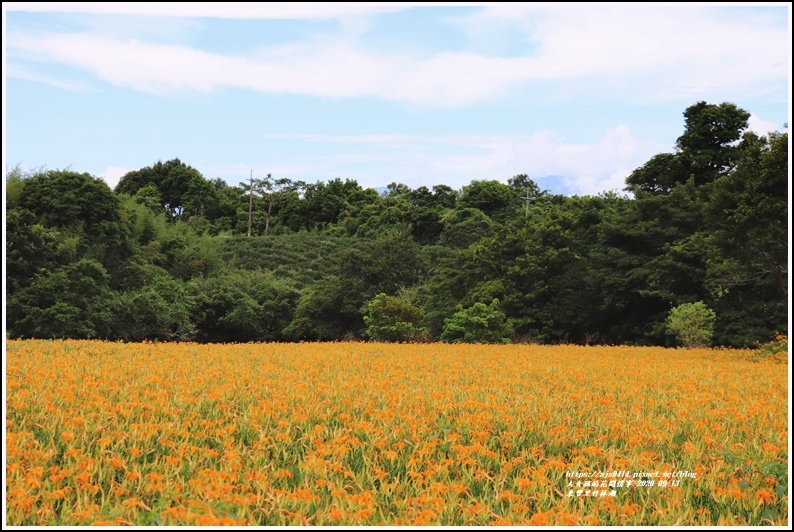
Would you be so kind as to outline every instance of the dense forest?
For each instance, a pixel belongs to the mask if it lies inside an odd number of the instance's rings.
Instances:
[[[665,325],[671,308],[700,301],[715,313],[713,345],[748,347],[788,330],[788,133],[771,133],[764,138],[748,130],[749,113],[733,104],[699,102],[684,110],[684,130],[673,153],[657,154],[627,177],[625,193],[567,197],[546,192],[525,174],[506,180],[477,180],[457,191],[445,185],[412,189],[396,182],[380,193],[348,179],[309,183],[270,177],[244,180],[237,186],[209,179],[178,158],[126,173],[113,191],[103,180],[71,170],[9,170],[6,176],[6,335],[13,338],[98,338],[129,341],[154,340],[225,342],[373,339],[387,341],[464,341],[658,345],[677,345]]]

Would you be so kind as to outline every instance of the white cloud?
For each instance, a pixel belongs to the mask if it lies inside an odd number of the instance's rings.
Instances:
[[[260,51],[255,57],[232,57],[179,46],[155,44],[88,34],[50,34],[40,36],[18,35],[8,38],[9,49],[35,55],[39,60],[63,63],[89,71],[106,82],[152,93],[188,91],[210,92],[225,87],[246,88],[264,92],[301,94],[325,97],[377,97],[420,105],[457,107],[483,100],[520,78],[521,69],[514,64],[519,59],[490,59],[469,54],[442,54],[425,60],[398,56],[378,57],[343,43],[332,45],[325,43],[285,46]]]
[[[6,76],[53,86],[65,90],[70,91],[81,92],[91,90],[91,88],[84,82],[73,81],[33,72],[18,65],[9,65],[4,72]]]
[[[110,166],[103,172],[97,175],[101,178],[109,185],[111,189],[114,189],[120,180],[124,175],[132,170],[132,169],[125,168],[116,166]]]
[[[284,46],[269,47],[247,56],[232,56],[176,45],[166,45],[88,33],[10,34],[6,39],[9,52],[31,54],[38,60],[62,63],[91,72],[108,83],[153,93],[189,91],[210,92],[226,87],[243,88],[273,94],[294,94],[341,98],[371,97],[430,107],[463,107],[504,95],[517,86],[549,87],[560,98],[596,93],[642,100],[736,97],[785,91],[790,70],[791,32],[772,18],[724,16],[714,7],[703,6],[585,5],[538,8],[512,4],[486,8],[460,24],[472,25],[486,20],[495,31],[508,24],[519,27],[535,46],[532,52],[520,57],[495,57],[466,52],[427,51],[423,57],[406,54],[376,55],[348,34]],[[344,17],[358,13],[356,5],[340,4],[328,8],[295,4],[268,7],[264,4],[224,7],[189,4],[192,13],[206,9],[206,16],[238,15],[287,11],[308,15]],[[182,10],[181,4],[161,7],[157,4],[145,8],[159,13]],[[123,9],[135,10],[137,4],[124,4]],[[366,5],[360,10],[377,9]]]
[[[527,168],[516,172],[542,176],[549,175],[562,176],[565,184],[572,192],[580,195],[593,194],[610,190],[622,190],[625,185],[625,178],[635,169],[657,153],[670,150],[672,147],[649,141],[640,141],[634,138],[628,127],[621,125],[605,130],[603,136],[593,144],[575,144],[567,143],[548,131],[537,132],[529,141],[515,143],[510,163],[516,170]]]
[[[267,2],[190,2],[186,3],[172,2],[4,2],[3,9],[10,11],[126,15],[139,15],[163,17],[172,17],[238,19],[308,19],[337,18],[370,13],[390,12],[404,9],[407,5],[393,4],[342,3],[289,3]]]
[[[504,182],[514,175],[525,173],[544,187],[543,177],[552,175],[561,177],[566,190],[561,192],[583,195],[594,194],[607,190],[622,190],[629,173],[659,152],[672,150],[671,146],[635,139],[627,126],[619,125],[605,131],[601,138],[590,144],[567,142],[553,131],[538,131],[531,135],[508,135],[486,136],[472,135],[450,136],[396,135],[331,135],[299,134],[269,135],[265,137],[287,141],[340,145],[331,155],[316,155],[303,157],[297,163],[294,159],[274,160],[266,167],[244,163],[206,168],[212,175],[241,176],[226,179],[234,185],[244,178],[253,167],[255,174],[270,173],[311,182],[339,177],[353,179],[364,187],[380,187],[392,182],[400,182],[412,187],[446,184],[456,189],[468,184],[473,180],[494,179]],[[377,175],[371,174],[372,162],[378,169]]]
[[[773,122],[763,120],[756,115],[751,113],[748,122],[748,129],[762,136],[764,136],[774,131],[779,131],[783,126]]]
[[[713,5],[575,4],[543,5],[524,3],[490,5],[474,15],[458,19],[458,24],[470,33],[501,32],[510,27],[523,31],[527,42],[535,46],[529,66],[535,79],[590,79],[599,83],[586,83],[584,91],[609,90],[652,99],[687,98],[707,92],[724,91],[751,93],[770,91],[785,92],[791,59],[791,35],[784,10],[761,14],[751,9]],[[776,81],[771,89],[766,83]]]

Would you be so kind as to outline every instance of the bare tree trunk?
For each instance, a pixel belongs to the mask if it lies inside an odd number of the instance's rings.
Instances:
[[[266,237],[268,235],[269,227],[269,223],[271,218],[271,214],[273,201],[273,194],[272,192],[269,196],[268,211],[267,209],[266,224],[265,233]]]
[[[248,227],[248,231],[247,236],[249,237],[251,236],[252,222],[252,213],[253,191],[253,186],[252,169],[251,171],[250,183],[249,198],[249,206]]]

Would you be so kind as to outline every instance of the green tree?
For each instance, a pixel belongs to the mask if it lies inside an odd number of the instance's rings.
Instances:
[[[696,187],[711,183],[720,176],[727,174],[735,165],[741,150],[736,144],[748,126],[749,113],[732,103],[725,102],[717,105],[701,101],[685,109],[685,131],[676,141],[676,153],[664,153],[656,155],[641,167],[632,172],[626,181],[626,189],[636,194],[669,194],[676,185],[685,184],[691,177]]]
[[[77,259],[77,245],[80,237],[67,237],[57,229],[46,228],[36,222],[36,217],[27,209],[13,209],[6,212],[6,239],[5,243],[6,259],[6,295],[9,296],[30,283],[38,272],[54,270]]]
[[[459,307],[459,310],[450,318],[446,318],[440,341],[448,343],[487,343],[491,344],[502,343],[509,343],[508,332],[505,321],[505,314],[498,309],[499,299],[494,299],[489,305],[479,302],[467,308]]]
[[[108,272],[120,265],[132,252],[132,243],[128,230],[121,217],[120,201],[104,181],[85,173],[52,170],[29,177],[25,181],[18,203],[19,208],[26,209],[35,215],[37,223],[45,227],[58,229],[66,238],[78,238],[77,250],[80,255],[99,261]]]
[[[676,146],[690,166],[690,172],[695,176],[696,184],[700,185],[710,182],[731,170],[735,165],[740,149],[734,144],[740,140],[743,131],[747,129],[750,113],[729,102],[725,102],[716,105],[701,101],[685,109],[685,131],[677,140]]]
[[[195,279],[188,283],[188,292],[194,303],[191,310],[192,321],[196,324],[196,338],[202,341],[222,342],[276,341],[284,338],[283,331],[292,320],[299,294],[292,286],[270,274],[256,271],[227,272],[207,278]]]
[[[423,186],[409,192],[406,196],[409,203],[408,216],[412,227],[411,232],[417,242],[424,245],[435,244],[444,228],[442,221],[445,214],[453,209],[456,201],[456,192],[448,186],[440,185],[435,185],[432,191]]]
[[[153,183],[149,183],[149,184],[141,188],[132,196],[136,203],[142,205],[148,209],[153,213],[157,213],[164,212],[163,205],[163,201],[160,192]]]
[[[439,238],[439,244],[455,248],[466,248],[483,238],[493,236],[495,229],[495,223],[481,210],[473,208],[460,208],[448,212],[441,220],[443,229]]]
[[[30,283],[7,301],[7,323],[9,335],[16,338],[72,338],[85,339],[110,337],[113,317],[112,310],[112,293],[108,288],[108,274],[101,264],[92,259],[82,259],[74,263],[63,266],[53,271],[42,270],[34,276]]]
[[[328,276],[321,281],[309,287],[302,293],[297,305],[292,322],[286,327],[284,332],[287,337],[294,340],[336,340],[355,335],[362,330],[364,325],[360,309],[364,302],[360,292],[337,276]]]
[[[739,147],[741,151],[735,170],[714,183],[706,210],[708,229],[721,254],[711,260],[711,270],[714,286],[724,291],[740,285],[750,284],[768,277],[778,284],[782,298],[787,295],[787,282],[788,248],[787,243],[789,207],[787,192],[789,183],[788,164],[788,134],[771,133],[768,139],[748,132]]]
[[[10,211],[16,208],[23,191],[25,180],[28,177],[44,171],[44,169],[25,171],[17,164],[6,173],[5,185],[6,201],[6,209]]]
[[[709,345],[713,335],[714,323],[717,315],[701,301],[683,304],[671,309],[667,319],[667,332],[672,335],[683,345],[688,348],[697,347],[705,347]]]
[[[217,201],[214,209],[207,214],[212,225],[210,232],[214,235],[224,233],[240,234],[247,233],[248,209],[248,194],[242,187],[230,186],[216,179],[214,183],[216,191]]]
[[[269,234],[273,212],[273,207],[283,195],[296,191],[298,185],[287,178],[281,178],[273,179],[271,174],[267,174],[266,178],[259,180],[255,180],[255,191],[264,199],[266,204],[265,215],[265,223],[264,236]]]
[[[176,158],[164,163],[159,161],[152,166],[129,172],[121,178],[115,189],[116,193],[135,196],[139,190],[151,184],[156,188],[160,195],[162,206],[170,220],[183,219],[202,214],[215,208],[217,202],[216,187],[204,178],[199,171]],[[146,198],[152,198],[151,194],[147,193]]]
[[[513,213],[517,212],[519,204],[513,189],[509,186],[494,180],[480,181],[476,180],[464,187],[458,201],[458,208],[471,208],[478,209],[495,221],[503,222]]]
[[[471,298],[471,290],[481,279],[482,275],[475,263],[472,248],[458,249],[438,245],[422,247],[422,261],[428,274],[417,287],[416,304],[425,311],[424,323],[432,337],[439,338],[446,319],[456,312],[458,305],[466,306],[475,303]]]
[[[159,275],[148,285],[136,290],[127,291],[117,294],[113,335],[127,341],[140,341],[145,339],[174,340],[194,340],[196,332],[194,324],[191,320],[191,314],[195,299],[187,292],[185,284],[166,275]]]
[[[681,154],[662,153],[654,156],[642,166],[636,169],[627,177],[625,189],[632,192],[639,197],[643,194],[652,195],[668,195],[676,185],[685,183],[690,176],[690,166]]]
[[[539,185],[526,174],[518,174],[508,179],[508,186],[513,189],[514,193],[520,196],[524,196],[528,193],[530,197],[535,198],[546,196],[548,192],[541,189]]]
[[[408,300],[398,297],[390,296],[384,293],[380,293],[366,305],[364,321],[367,326],[365,334],[373,340],[385,342],[406,342],[419,340],[427,330],[420,325],[425,313],[420,308],[416,307]]]
[[[367,204],[379,202],[380,197],[374,189],[364,189],[354,180],[343,180],[336,178],[324,183],[322,182],[306,185],[302,202],[302,208],[303,228],[310,229],[327,228],[331,225],[340,224],[343,228],[348,220],[354,219]],[[349,234],[353,234],[349,231],[345,230]]]

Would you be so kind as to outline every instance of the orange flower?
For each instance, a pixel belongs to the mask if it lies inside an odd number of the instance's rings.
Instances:
[[[279,469],[274,473],[274,477],[278,479],[284,479],[291,478],[293,477],[293,473],[289,470],[285,469]]]
[[[395,451],[389,450],[385,450],[382,454],[383,457],[388,460],[394,460],[398,458],[399,456]]]
[[[760,500],[762,504],[766,504],[775,500],[776,499],[776,495],[774,490],[770,488],[761,488],[755,492],[755,496]]]
[[[330,510],[329,514],[328,514],[330,519],[335,522],[339,522],[346,517],[346,513],[344,510],[337,508],[333,508],[335,509]]]
[[[538,512],[531,517],[528,521],[529,526],[548,526],[549,522],[549,519],[551,512]]]

